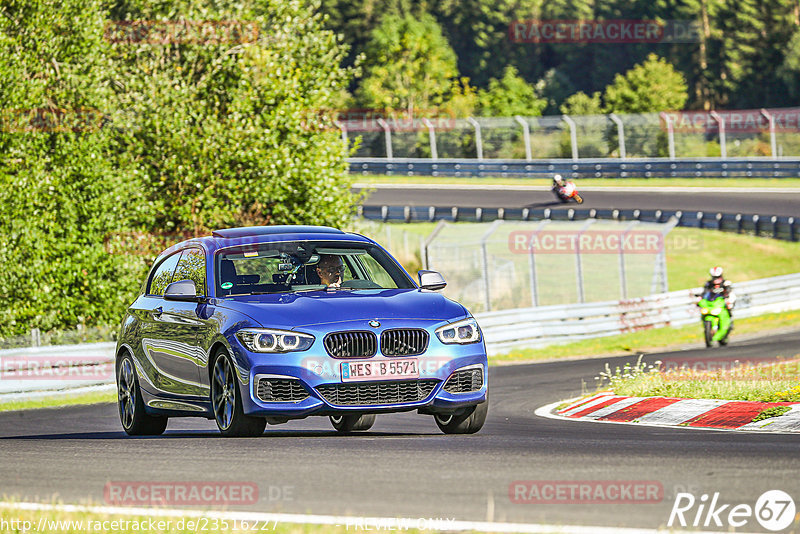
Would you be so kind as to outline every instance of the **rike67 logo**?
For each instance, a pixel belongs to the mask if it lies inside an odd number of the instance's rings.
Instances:
[[[752,526],[751,520],[755,519],[762,528],[775,532],[783,530],[791,526],[795,518],[796,508],[792,497],[782,490],[770,490],[762,494],[756,501],[755,506],[743,503],[737,504],[724,503],[720,498],[720,493],[716,492],[711,496],[704,494],[698,499],[692,493],[677,493],[667,524],[668,527],[678,526],[685,527],[690,525],[694,527],[728,527],[741,528],[747,526]]]

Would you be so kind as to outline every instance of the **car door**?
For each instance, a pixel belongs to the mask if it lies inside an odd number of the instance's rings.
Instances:
[[[175,376],[185,381],[180,392],[187,395],[207,397],[208,393],[207,381],[202,377],[207,365],[206,340],[213,335],[214,324],[211,320],[210,312],[205,302],[188,302],[164,300],[163,315],[169,323],[166,339],[173,345],[173,359],[169,361],[175,370]],[[206,259],[203,249],[193,247],[184,250],[177,265],[172,281],[190,280],[194,281],[197,297],[208,295],[206,284]]]
[[[142,324],[142,349],[145,359],[145,371],[151,384],[160,392],[183,396],[194,396],[205,395],[205,388],[200,384],[198,366],[203,362],[203,354],[198,350],[197,343],[199,332],[203,322],[197,315],[198,302],[167,301],[163,296],[167,286],[172,282],[184,278],[192,259],[197,253],[189,253],[189,249],[175,253],[164,260],[153,272],[148,284],[141,314]],[[206,284],[202,283],[198,290],[204,292]],[[185,255],[188,259],[181,263]]]

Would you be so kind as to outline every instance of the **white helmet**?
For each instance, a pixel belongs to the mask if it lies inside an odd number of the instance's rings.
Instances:
[[[720,266],[714,266],[716,267],[713,267],[709,270],[709,274],[714,278],[722,277],[723,275],[723,268]]]
[[[553,178],[554,182],[555,182],[560,185],[563,185],[563,179],[561,175],[559,174],[555,174]]]

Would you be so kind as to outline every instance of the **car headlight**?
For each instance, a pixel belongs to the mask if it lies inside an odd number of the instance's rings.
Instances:
[[[304,351],[311,347],[314,341],[314,336],[307,334],[289,331],[266,329],[244,329],[237,332],[236,335],[243,345],[252,352],[265,353],[280,353],[296,351]]]
[[[481,333],[475,318],[469,318],[440,327],[435,332],[441,343],[450,344],[466,344],[479,342],[481,339]]]

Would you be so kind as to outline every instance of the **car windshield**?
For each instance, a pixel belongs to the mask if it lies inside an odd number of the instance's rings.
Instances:
[[[218,251],[216,258],[216,288],[218,296],[228,296],[327,290],[345,290],[350,291],[374,289],[413,288],[414,284],[409,278],[383,250],[376,246],[362,243],[290,242],[279,242],[237,246]]]

